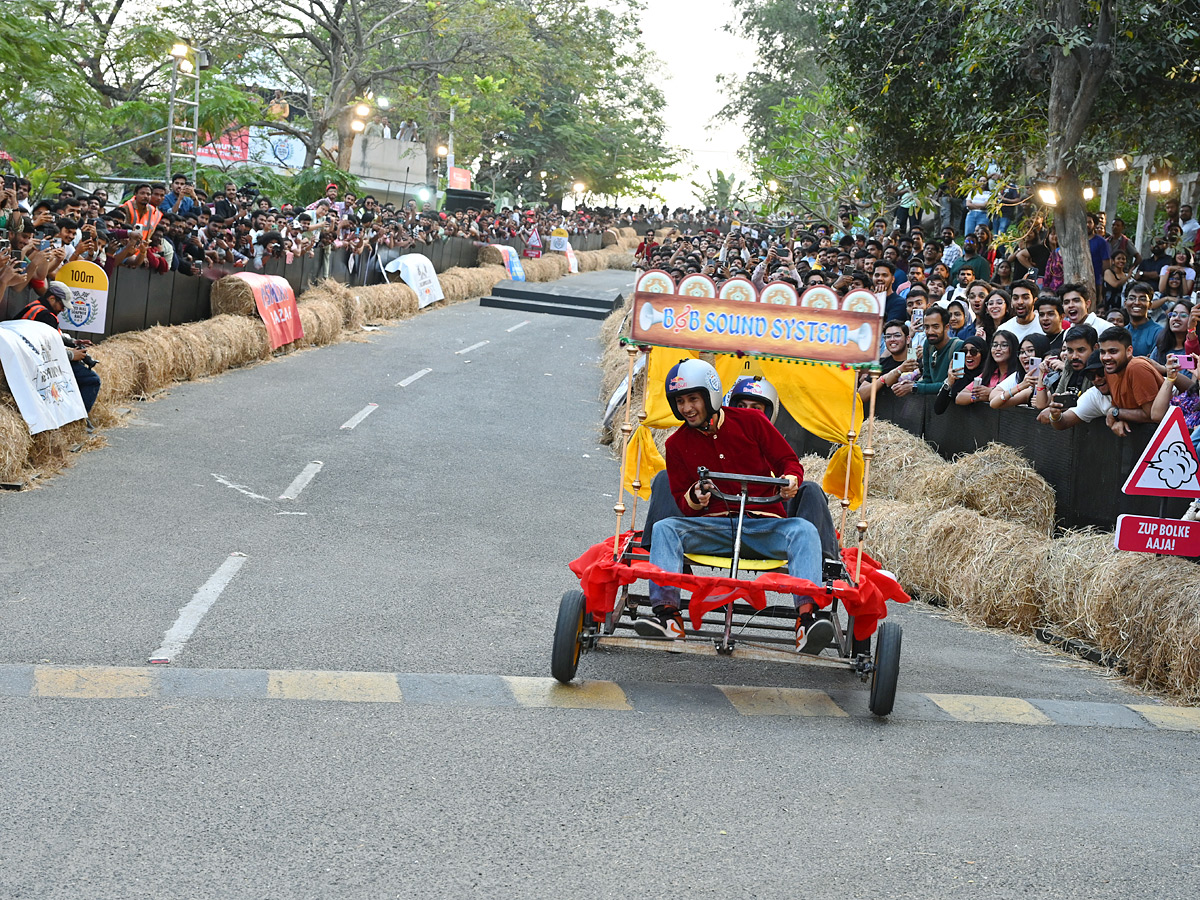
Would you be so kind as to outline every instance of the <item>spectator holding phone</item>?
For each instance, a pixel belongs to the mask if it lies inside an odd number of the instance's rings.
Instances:
[[[1020,341],[1016,364],[1011,373],[992,390],[989,402],[991,407],[997,409],[1010,408],[1029,403],[1040,379],[1048,368],[1044,358],[1048,350],[1048,341],[1044,335],[1037,333],[1032,333],[1027,335]]]
[[[1175,300],[1168,305],[1166,325],[1157,337],[1154,353],[1150,357],[1160,372],[1165,374],[1168,358],[1173,355],[1185,353],[1189,322],[1191,321],[1191,304],[1184,300]]]
[[[908,326],[900,320],[890,320],[884,324],[883,335],[885,353],[878,360],[883,373],[877,380],[877,392],[891,390],[898,396],[905,396],[913,391],[913,374],[919,369],[915,354],[910,353],[908,343]],[[865,377],[857,390],[864,403],[869,402],[870,394],[870,379]]]
[[[952,358],[952,363],[946,383],[935,399],[934,414],[942,414],[949,407],[952,399],[955,405],[968,406],[980,401],[987,401],[991,391],[983,383],[983,370],[987,344],[985,338],[980,335],[974,335],[964,340],[961,351]]]
[[[1160,423],[1171,407],[1179,407],[1183,413],[1189,434],[1200,428],[1200,383],[1197,379],[1196,367],[1199,356],[1181,353],[1171,353],[1167,358],[1164,379],[1151,406],[1151,420]]]
[[[935,305],[926,310],[923,321],[926,339],[921,358],[921,377],[915,387],[916,392],[924,394],[935,394],[940,391],[948,375],[953,354],[961,348],[963,342],[949,336],[949,314],[945,308]]]

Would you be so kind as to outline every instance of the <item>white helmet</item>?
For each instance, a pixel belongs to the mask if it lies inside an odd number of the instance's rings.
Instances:
[[[726,405],[734,406],[740,398],[749,398],[764,402],[767,406],[766,415],[773,424],[776,420],[779,406],[778,393],[771,383],[761,376],[743,376],[737,379],[726,397]]]
[[[722,387],[718,373],[710,364],[698,359],[686,359],[676,364],[668,373],[665,384],[667,400],[677,419],[683,420],[676,405],[676,399],[679,395],[699,390],[704,394],[709,417],[716,415],[721,405]]]

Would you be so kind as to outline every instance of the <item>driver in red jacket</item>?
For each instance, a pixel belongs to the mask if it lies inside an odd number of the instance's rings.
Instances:
[[[696,476],[699,465],[715,471],[786,479],[791,483],[777,490],[785,500],[795,496],[804,473],[795,452],[762,412],[756,409],[721,407],[722,385],[714,367],[700,360],[688,359],[671,368],[666,380],[666,396],[675,415],[685,423],[666,441],[666,464],[671,491],[683,516],[661,519],[655,524],[649,562],[666,571],[681,572],[685,553],[730,556],[732,551],[738,509],[703,489]],[[789,574],[820,584],[822,579],[822,549],[816,526],[804,519],[786,518],[783,503],[747,505],[742,537],[742,554],[748,558],[787,559]],[[635,626],[643,635],[681,640],[684,636],[679,589],[650,583],[650,601],[656,616],[637,620]],[[816,605],[810,597],[797,596],[796,650],[818,654],[835,638],[831,620],[815,616]],[[750,485],[750,496],[770,496],[777,491],[768,485]],[[737,483],[716,484],[727,494],[741,490]]]

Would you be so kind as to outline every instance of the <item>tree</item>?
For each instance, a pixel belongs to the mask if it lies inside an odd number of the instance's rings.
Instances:
[[[726,174],[719,168],[712,172],[706,173],[709,180],[707,184],[692,181],[693,195],[703,206],[729,210],[737,205],[747,205],[743,197],[747,189],[745,182],[737,179],[732,173]]]
[[[1019,172],[1031,161],[1043,179],[1057,185],[1059,200],[1055,213],[1066,279],[1095,283],[1084,230],[1081,173],[1118,154],[1143,152],[1194,159],[1194,136],[1200,128],[1200,83],[1195,79],[1200,47],[1193,0],[981,0],[969,6],[951,0],[848,0],[821,13],[829,35],[822,54],[837,103],[863,127],[862,149],[873,176],[884,178],[898,170],[914,184],[936,184],[948,167],[991,158],[1008,172]]]

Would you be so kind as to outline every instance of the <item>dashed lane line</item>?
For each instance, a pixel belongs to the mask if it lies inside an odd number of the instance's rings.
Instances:
[[[482,347],[490,343],[490,340],[483,340],[462,349],[455,351],[455,355],[462,355]]]
[[[511,333],[531,323],[531,320],[525,320],[507,329],[506,328],[506,332]]]
[[[323,466],[323,461],[313,461],[307,464],[304,468],[296,477],[287,489],[279,496],[278,500],[296,500],[304,489],[321,470]]]
[[[432,368],[424,368],[396,383],[396,386],[407,387],[426,375],[432,372]]]
[[[602,681],[581,681],[565,686],[548,677],[295,670],[211,669],[0,664],[0,698],[115,700],[190,698],[300,702],[385,703],[411,706],[576,709],[668,715],[676,713],[806,718],[870,719],[865,688],[833,691],[774,687]],[[1200,709],[1143,703],[1125,704],[971,695],[899,693],[890,721],[926,721],[1014,726],[1115,728],[1200,733]]]
[[[180,652],[203,618],[246,561],[246,555],[239,552],[231,553],[218,569],[195,593],[192,598],[181,610],[174,624],[164,635],[162,645],[148,658],[151,664],[169,664]]]
[[[378,404],[374,403],[370,403],[339,427],[343,430],[352,430],[378,408]]]

